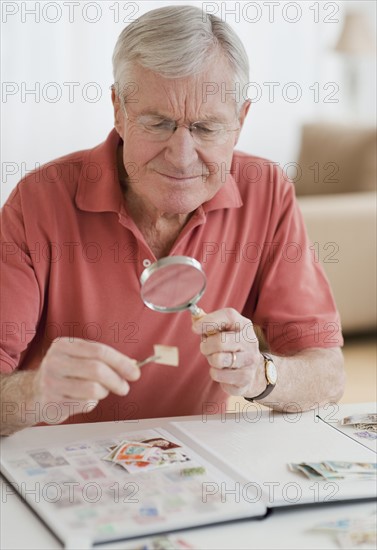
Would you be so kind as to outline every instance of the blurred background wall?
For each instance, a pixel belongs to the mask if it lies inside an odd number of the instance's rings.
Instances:
[[[106,1],[5,1],[1,2],[2,40],[2,97],[1,104],[2,126],[2,203],[23,175],[40,164],[72,151],[90,147],[104,140],[112,125],[112,109],[110,99],[110,86],[112,82],[111,56],[118,35],[125,25],[150,9],[180,3],[176,1],[146,1],[140,2]],[[302,127],[306,122],[329,121],[376,126],[376,81],[375,60],[366,49],[358,58],[356,65],[358,92],[352,106],[347,91],[347,55],[335,49],[343,30],[347,13],[355,11],[364,15],[369,32],[375,33],[376,3],[372,1],[326,1],[182,2],[199,6],[207,13],[216,13],[232,25],[242,38],[250,58],[251,70],[248,94],[254,103],[238,147],[246,151],[278,162],[283,166],[296,161],[299,153]]]
[[[249,56],[251,68],[248,94],[253,103],[238,146],[242,150],[277,162],[294,182],[300,205],[309,233],[314,260],[322,263],[330,281],[341,317],[346,344],[344,350],[348,383],[344,400],[348,402],[376,400],[376,199],[376,0],[316,1],[220,1],[203,2],[184,0],[182,4],[192,4],[202,8],[205,13],[215,13],[235,28],[243,41]],[[110,87],[113,81],[111,59],[116,39],[124,26],[150,9],[182,3],[178,1],[88,1],[84,0],[44,1],[4,1],[0,2],[2,35],[1,162],[2,177],[1,200],[2,204],[22,176],[45,162],[76,150],[92,147],[105,139],[113,125]],[[334,327],[328,326],[329,338]]]

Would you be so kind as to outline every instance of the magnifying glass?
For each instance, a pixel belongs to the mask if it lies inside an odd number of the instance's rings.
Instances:
[[[171,256],[162,258],[153,263],[143,271],[140,278],[141,288],[141,296],[145,304],[152,310],[166,313],[190,310],[193,317],[197,319],[205,315],[204,311],[196,305],[204,293],[206,286],[206,276],[199,261],[191,257],[185,256]]]

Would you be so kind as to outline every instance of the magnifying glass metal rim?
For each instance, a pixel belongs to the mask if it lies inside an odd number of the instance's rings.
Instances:
[[[194,258],[187,256],[180,256],[170,256],[161,258],[149,266],[145,268],[140,277],[141,289],[141,296],[145,304],[152,310],[160,312],[179,312],[188,309],[195,311],[198,309],[195,304],[201,299],[206,287],[206,276],[199,261]],[[157,271],[161,268],[171,265],[187,265],[196,268],[203,276],[203,286],[199,292],[193,296],[192,300],[183,304],[176,306],[159,306],[145,299],[143,291],[143,287],[147,280]]]

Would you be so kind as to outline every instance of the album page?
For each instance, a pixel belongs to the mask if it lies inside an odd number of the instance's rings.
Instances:
[[[374,499],[376,495],[376,475],[377,471],[376,456],[374,450],[352,439],[338,429],[340,421],[331,410],[320,411],[321,416],[317,415],[317,411],[310,411],[296,415],[285,415],[277,414],[273,411],[263,411],[259,410],[250,414],[245,409],[242,414],[213,416],[203,416],[201,421],[193,420],[173,422],[176,436],[181,438],[185,435],[198,445],[222,459],[247,480],[246,488],[240,490],[241,497],[250,501],[258,499],[262,499],[268,508],[326,503],[362,499]],[[230,490],[232,486],[223,486],[223,498],[231,499]],[[314,472],[304,465],[310,465],[316,469]],[[309,479],[306,474],[309,469],[312,473]],[[319,468],[322,475],[317,475]]]
[[[214,456],[209,450],[203,450],[184,433],[181,438],[162,428],[152,429],[132,430],[123,425],[118,433],[99,431],[103,435],[95,438],[68,441],[66,436],[60,444],[56,440],[58,431],[51,431],[55,438],[47,444],[46,437],[46,428],[38,428],[44,436],[35,440],[44,441],[43,445],[30,445],[30,437],[22,451],[19,443],[2,453],[1,472],[66,547],[89,548],[95,544],[137,537],[246,518],[263,516],[267,511],[262,499],[225,498],[219,488],[244,487],[247,480],[236,472],[219,457]]]

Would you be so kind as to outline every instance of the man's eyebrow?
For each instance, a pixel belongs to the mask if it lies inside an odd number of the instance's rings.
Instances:
[[[146,115],[155,116],[163,118],[168,118],[168,119],[172,118],[168,115],[164,114],[160,111],[154,109],[144,108],[138,113],[139,117],[141,114],[142,116]]]
[[[209,121],[214,122],[225,123],[228,121],[224,120],[224,115],[221,113],[216,113],[210,112],[206,113],[190,122],[202,121],[203,122]],[[138,116],[143,116],[147,115],[150,116],[154,116],[170,120],[176,120],[170,115],[162,112],[152,108],[143,108],[138,114]]]
[[[224,119],[224,115],[223,113],[219,114],[215,113],[207,113],[201,117],[197,120],[204,121],[209,121],[222,123],[226,122]]]

